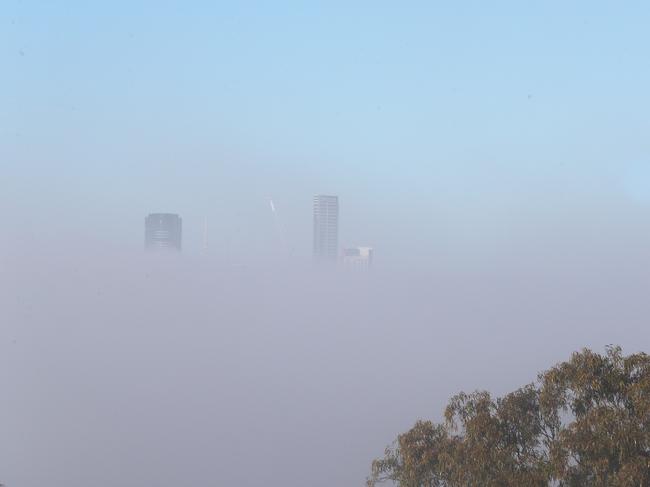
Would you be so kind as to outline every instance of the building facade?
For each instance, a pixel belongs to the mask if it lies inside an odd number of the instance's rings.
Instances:
[[[315,195],[313,202],[313,218],[314,222],[313,235],[313,257],[319,260],[336,261],[338,254],[338,231],[339,209],[339,202],[337,196],[323,195]]]
[[[347,269],[364,271],[369,269],[372,267],[373,255],[373,248],[369,247],[354,247],[343,249],[342,262],[344,268]]]
[[[145,219],[145,249],[150,251],[159,250],[171,250],[180,251],[182,240],[182,220],[180,216],[176,214],[164,213],[154,213],[148,215]]]

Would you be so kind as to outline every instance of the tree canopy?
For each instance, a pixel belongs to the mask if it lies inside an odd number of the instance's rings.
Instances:
[[[393,445],[386,449],[384,457],[374,461],[367,482],[368,487],[387,481],[402,487],[488,487],[553,486],[636,487],[650,486],[650,356],[643,353],[624,356],[620,347],[608,347],[605,354],[599,354],[587,349],[574,353],[569,360],[539,374],[536,381],[500,398],[493,398],[488,392],[460,393],[450,400],[444,412],[444,421],[439,424],[428,421],[417,421],[409,431],[399,435]]]

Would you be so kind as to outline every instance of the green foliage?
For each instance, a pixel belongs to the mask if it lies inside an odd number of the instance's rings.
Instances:
[[[586,349],[573,354],[569,361],[561,363],[539,375],[537,381],[495,400],[488,392],[460,393],[451,399],[444,413],[445,421],[441,425],[419,420],[408,432],[399,435],[394,445],[386,450],[383,458],[374,461],[367,485],[373,487],[384,481],[391,481],[401,487],[486,487],[551,486],[636,487],[650,486],[650,356],[641,353],[623,357],[620,347],[609,347],[603,356]]]

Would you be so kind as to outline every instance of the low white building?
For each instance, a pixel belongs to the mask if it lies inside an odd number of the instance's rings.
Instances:
[[[364,270],[370,269],[372,265],[373,255],[373,247],[351,247],[343,249],[342,262],[343,267],[347,269]]]

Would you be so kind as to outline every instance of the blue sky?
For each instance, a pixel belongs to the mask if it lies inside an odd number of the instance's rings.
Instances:
[[[644,2],[406,2],[142,2],[6,1],[0,14],[0,175],[4,185],[0,202],[15,215],[33,222],[44,214],[66,216],[71,227],[127,244],[141,245],[142,217],[149,211],[177,211],[185,217],[187,249],[199,248],[201,220],[207,215],[214,224],[215,239],[228,238],[252,252],[264,247],[261,233],[272,224],[265,198],[274,197],[292,243],[305,255],[310,251],[310,196],[321,191],[342,196],[342,244],[371,244],[396,257],[413,247],[476,251],[573,228],[579,241],[597,230],[636,238],[636,221],[645,217],[650,199],[649,149],[650,69],[647,60],[649,6]]]

